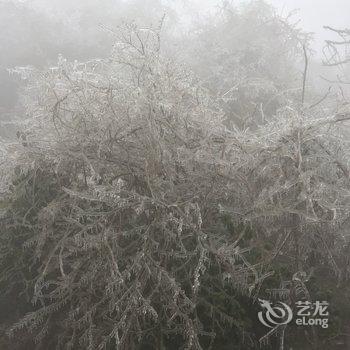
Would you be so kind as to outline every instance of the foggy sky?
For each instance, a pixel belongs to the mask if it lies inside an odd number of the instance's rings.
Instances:
[[[294,9],[299,9],[299,10],[295,17],[300,17],[301,22],[300,23],[301,27],[308,31],[315,33],[315,42],[314,47],[319,53],[324,40],[331,37],[329,32],[323,29],[324,24],[325,25],[338,28],[343,28],[350,27],[350,0],[271,0],[268,1],[277,8],[279,13],[286,14]]]
[[[266,0],[276,8],[278,14],[287,15],[292,11],[297,10],[292,20],[296,22],[300,19],[300,25],[304,30],[314,33],[314,42],[313,47],[318,53],[320,57],[324,40],[334,38],[329,32],[323,29],[325,25],[337,28],[343,28],[350,27],[350,0]],[[190,0],[191,3],[195,5],[200,12],[204,13],[212,10],[222,2],[219,0]],[[232,3],[237,4],[248,1],[250,0],[237,0]]]

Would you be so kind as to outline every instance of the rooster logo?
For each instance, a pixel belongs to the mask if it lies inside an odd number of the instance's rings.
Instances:
[[[286,304],[282,302],[279,302],[273,307],[270,301],[259,299],[260,305],[266,310],[258,312],[258,317],[261,323],[267,327],[274,328],[279,325],[287,324],[291,321],[293,317],[293,313],[290,307]]]

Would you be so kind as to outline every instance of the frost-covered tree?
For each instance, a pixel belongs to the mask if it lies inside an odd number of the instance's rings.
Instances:
[[[57,66],[42,71],[31,68],[15,69],[26,78],[26,117],[13,143],[1,143],[0,192],[0,288],[14,297],[0,297],[0,305],[17,310],[0,324],[23,341],[18,348],[31,349],[35,340],[40,348],[77,349],[257,349],[259,329],[254,329],[256,319],[255,300],[266,295],[266,289],[280,288],[274,292],[292,306],[295,300],[321,297],[332,288],[338,288],[345,301],[349,282],[349,145],[346,130],[350,115],[333,108],[335,102],[301,104],[302,74],[296,75],[293,59],[301,52],[303,35],[278,17],[263,2],[254,2],[240,13],[225,9],[226,20],[196,34],[197,42],[193,49],[199,62],[179,54],[175,58],[168,42],[165,53],[160,37],[161,21],[151,29],[128,24],[112,32],[116,42],[109,58],[79,62],[59,57]],[[305,335],[313,349],[330,348],[338,334],[346,331],[346,317],[338,316],[339,322],[328,339],[311,330],[299,337],[297,331],[287,328],[280,338],[297,347]],[[264,119],[252,128],[241,128],[253,109]],[[335,299],[333,307],[339,314],[348,307]],[[227,118],[236,113],[243,120],[227,125]],[[287,89],[297,86],[295,96]],[[287,49],[278,56],[280,47]]]
[[[221,214],[219,205],[224,197],[230,203],[227,178],[220,175],[227,171],[224,159],[224,144],[227,131],[222,123],[222,112],[190,71],[159,55],[159,32],[129,26],[126,30],[116,33],[117,41],[112,56],[105,60],[95,60],[85,63],[71,63],[60,57],[59,65],[44,73],[31,72],[33,84],[29,88],[28,112],[30,116],[18,137],[20,142],[12,151],[16,171],[32,202],[24,213],[14,207],[8,214],[7,229],[14,225],[28,251],[30,264],[36,268],[28,287],[33,294],[35,310],[19,321],[14,330],[25,327],[40,331],[36,336],[40,342],[49,333],[51,342],[65,348],[107,349],[115,344],[118,349],[131,349],[142,340],[156,348],[171,335],[182,337],[180,343],[189,349],[200,349],[202,338],[214,337],[200,319],[198,307],[210,308],[213,319],[232,324],[232,316],[218,310],[207,300],[203,300],[202,279],[208,269],[220,270],[222,286],[228,282],[236,290],[248,292],[249,286],[257,283],[258,275],[244,257],[236,239],[228,232],[217,229]],[[4,249],[2,263],[13,260],[15,251]],[[15,278],[24,265],[21,258],[8,279]],[[48,181],[49,190],[48,197],[41,198],[39,189]]]

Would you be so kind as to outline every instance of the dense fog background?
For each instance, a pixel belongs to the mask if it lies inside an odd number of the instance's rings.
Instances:
[[[279,14],[287,14],[294,11],[296,20],[300,20],[301,27],[310,32],[315,33],[315,40],[314,47],[320,56],[324,41],[324,40],[330,38],[323,28],[324,25],[328,25],[341,28],[348,27],[350,20],[350,3],[346,0],[337,0],[333,1],[329,0],[320,0],[316,1],[310,0],[269,0],[268,2],[274,6]],[[207,0],[203,1],[197,0],[186,2],[187,6],[191,6],[201,12],[212,11],[220,2],[212,0]]]
[[[59,53],[70,59],[85,59],[108,53],[113,41],[106,28],[112,28],[124,20],[136,19],[144,25],[153,23],[165,13],[167,32],[178,37],[185,34],[200,23],[204,23],[222,7],[225,2],[208,0],[202,1],[195,0],[189,1],[162,1],[154,0],[138,1],[106,0],[98,2],[93,0],[83,1],[30,0],[22,1],[1,0],[1,23],[0,46],[1,52],[0,61],[1,73],[0,106],[6,109],[14,106],[17,100],[14,83],[4,70],[18,66],[30,65],[44,66],[55,61]],[[345,0],[330,1],[324,0],[316,1],[288,0],[283,1],[275,0],[270,0],[278,15],[285,17],[292,13],[291,21],[307,32],[313,33],[313,39],[310,45],[314,52],[312,58],[316,66],[316,72],[312,72],[313,78],[317,80],[320,72],[319,62],[324,58],[323,49],[325,39],[335,39],[335,34],[323,29],[325,25],[337,28],[346,28],[349,21],[349,3]],[[248,1],[233,1],[232,5],[238,7]]]

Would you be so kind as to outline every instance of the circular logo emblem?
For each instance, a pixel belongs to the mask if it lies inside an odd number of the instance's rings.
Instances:
[[[276,327],[278,325],[287,324],[291,321],[293,317],[293,313],[291,308],[286,304],[282,302],[277,302],[273,307],[271,302],[266,300],[259,299],[260,305],[265,310],[258,313],[258,317],[261,323],[267,327],[272,328]]]

